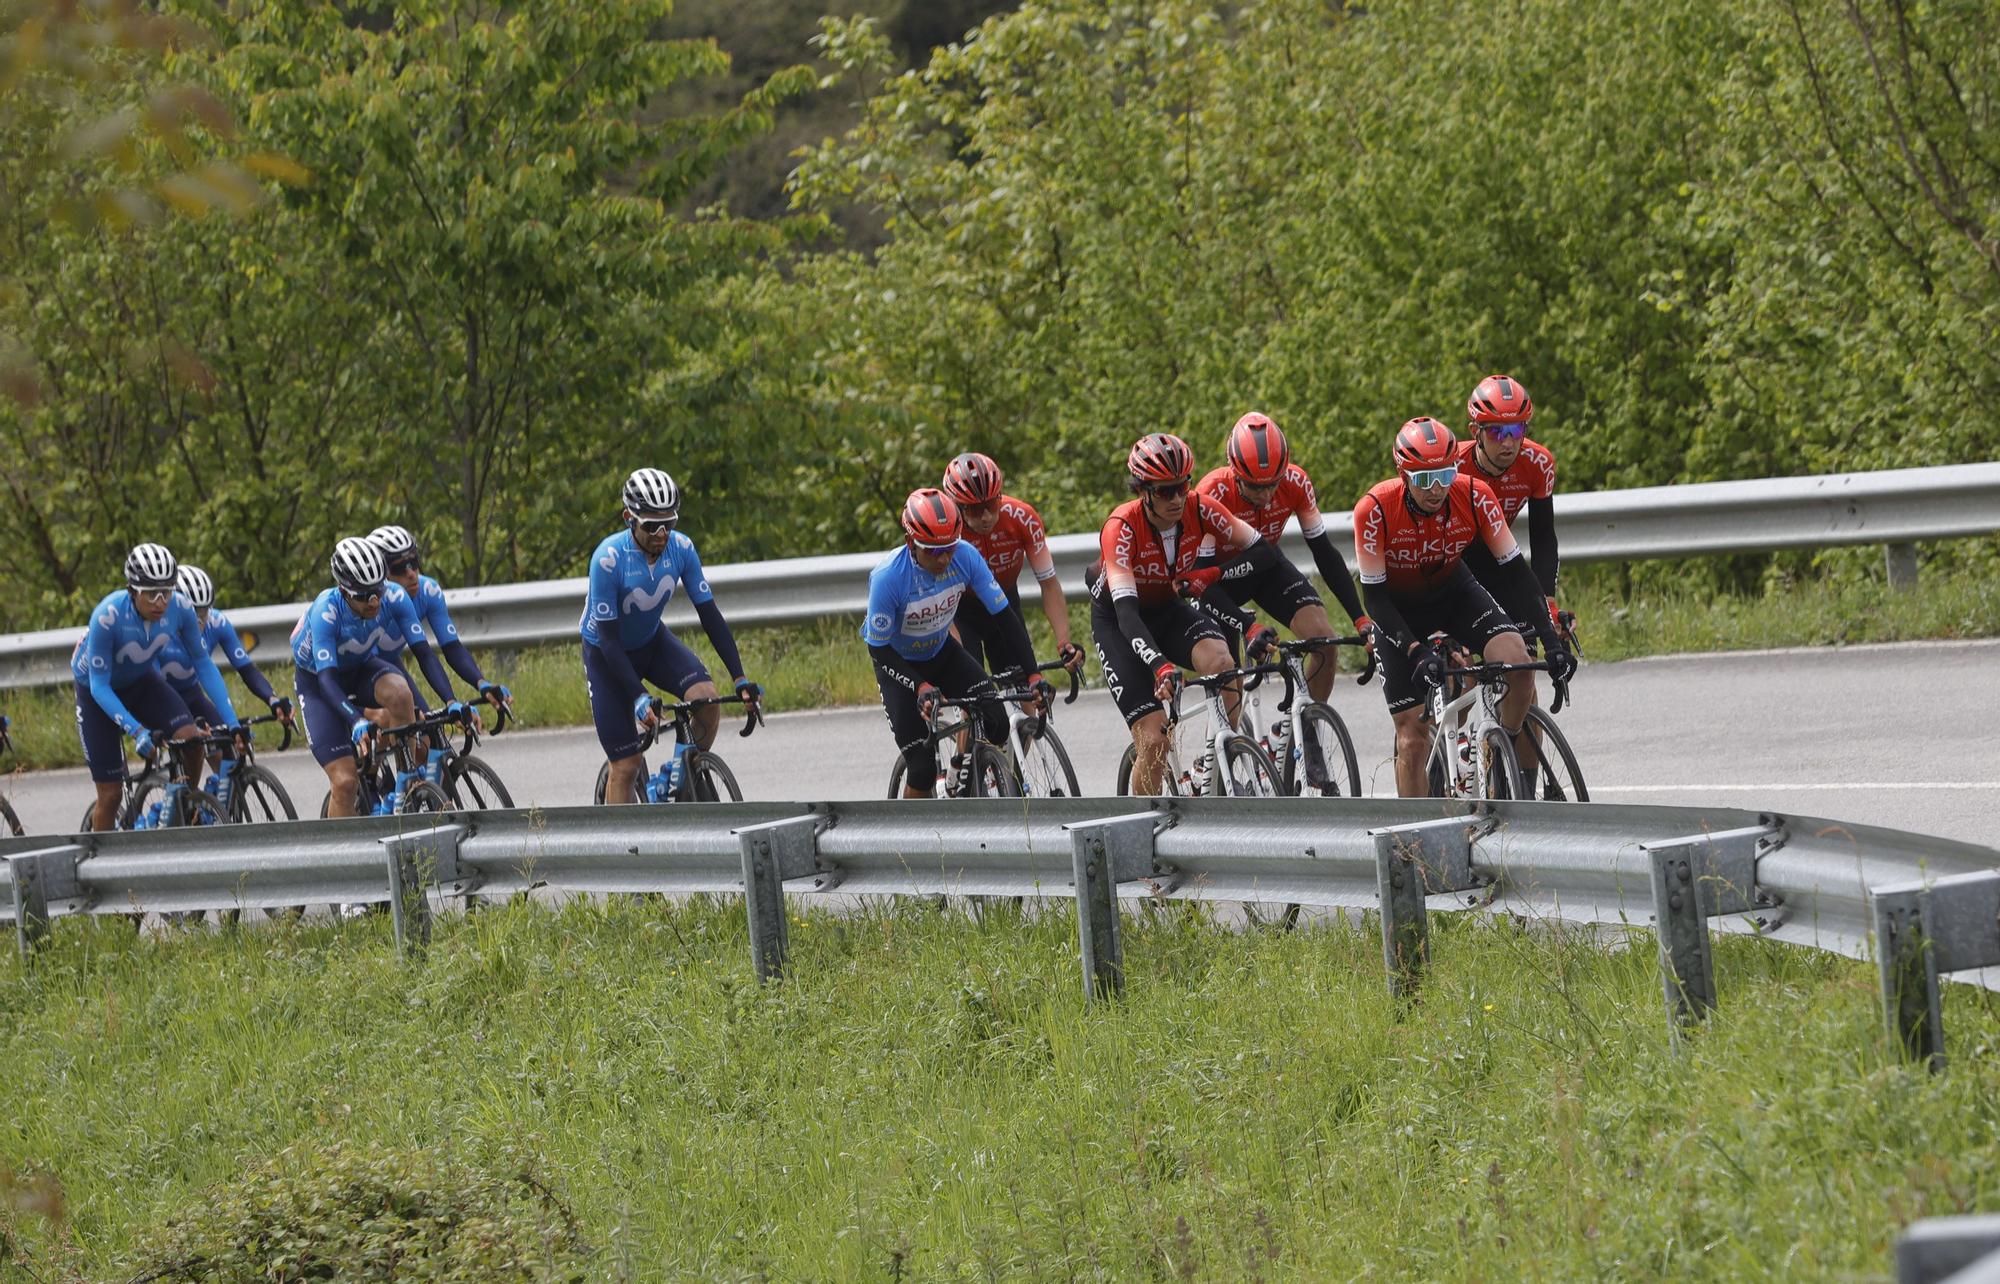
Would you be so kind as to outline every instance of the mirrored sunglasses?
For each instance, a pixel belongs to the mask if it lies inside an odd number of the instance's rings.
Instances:
[[[1483,424],[1480,430],[1484,435],[1497,440],[1519,440],[1524,436],[1525,426],[1520,423]]]
[[[1189,481],[1183,480],[1177,482],[1154,484],[1147,484],[1145,488],[1151,495],[1158,499],[1167,500],[1183,497],[1189,489]]]
[[[1450,485],[1459,472],[1455,464],[1437,468],[1410,471],[1405,474],[1408,484],[1416,488],[1425,489]]]
[[[658,518],[635,518],[634,523],[643,533],[652,534],[673,530],[677,524],[678,519],[677,515]]]

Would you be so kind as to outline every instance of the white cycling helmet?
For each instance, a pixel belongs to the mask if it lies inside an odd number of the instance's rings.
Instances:
[[[651,513],[668,514],[677,513],[680,501],[680,491],[672,477],[660,469],[642,468],[633,472],[625,482],[622,493],[623,507],[634,513]]]
[[[134,588],[171,588],[175,586],[178,564],[173,554],[164,546],[154,543],[142,543],[133,547],[128,554],[124,568],[126,583]]]
[[[182,565],[178,571],[177,586],[195,608],[211,608],[214,601],[214,586],[211,577],[202,569],[189,565]]]
[[[381,551],[369,539],[361,537],[346,537],[337,542],[331,561],[331,571],[336,586],[346,593],[360,595],[379,592],[386,577],[386,566]]]
[[[416,552],[417,546],[413,536],[406,528],[398,525],[386,525],[375,528],[366,538],[379,549],[387,560]]]

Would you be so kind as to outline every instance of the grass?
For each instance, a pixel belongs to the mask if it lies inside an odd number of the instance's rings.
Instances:
[[[1682,568],[1655,563],[1634,587],[1620,566],[1585,566],[1566,572],[1563,605],[1578,614],[1587,660],[1612,661],[1656,654],[1934,639],[2000,636],[2000,576],[1980,563],[1928,567],[1915,591],[1893,591],[1883,582],[1878,550],[1834,550],[1831,573],[1776,580],[1753,593],[1719,591],[1675,573]],[[874,704],[880,697],[853,619],[833,619],[784,628],[743,630],[737,637],[748,672],[766,687],[771,710]],[[577,647],[559,644],[487,659],[492,675],[511,686],[525,726],[587,725],[590,719]],[[13,717],[17,757],[8,765],[31,769],[82,764],[69,687],[0,692],[0,706]],[[1054,657],[1049,628],[1032,593],[1026,609],[1040,656]],[[1071,604],[1071,635],[1089,649],[1087,604]],[[718,676],[726,672],[697,629],[684,638]],[[232,674],[226,674],[239,709],[258,709]],[[289,670],[268,675],[283,689],[289,686]],[[1094,658],[1086,672],[1100,682]]]
[[[1070,914],[989,913],[983,924],[921,905],[796,921],[788,981],[761,989],[750,978],[741,904],[697,902],[514,907],[444,923],[426,965],[399,966],[382,920],[138,939],[120,923],[64,921],[32,974],[0,962],[0,1053],[11,1105],[0,1131],[0,1177],[13,1170],[14,1210],[0,1197],[0,1276],[37,1279],[130,1278],[177,1254],[245,1257],[277,1250],[214,1224],[214,1208],[271,1205],[271,1173],[350,1164],[354,1149],[430,1164],[410,1182],[496,1183],[525,1172],[574,1220],[592,1279],[1795,1279],[1887,1274],[1893,1237],[1911,1219],[1992,1207],[2000,1192],[2000,1021],[1992,995],[1952,986],[1945,998],[1954,1065],[1940,1077],[1899,1065],[1887,1050],[1870,966],[1741,937],[1717,939],[1722,1009],[1678,1050],[1667,1040],[1654,949],[1643,935],[1621,952],[1580,936],[1461,917],[1434,921],[1434,967],[1420,1002],[1401,1007],[1386,995],[1375,929],[1335,925],[1292,933],[1222,931],[1196,912],[1128,917],[1126,999],[1085,1007]],[[324,1209],[318,1188],[289,1192],[287,1207]]]

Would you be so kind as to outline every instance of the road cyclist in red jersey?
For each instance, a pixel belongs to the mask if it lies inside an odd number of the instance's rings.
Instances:
[[[1559,564],[1553,500],[1556,477],[1556,462],[1550,449],[1525,435],[1534,407],[1527,389],[1508,375],[1491,375],[1481,381],[1467,400],[1469,439],[1458,445],[1459,471],[1484,482],[1493,490],[1507,522],[1513,524],[1525,506],[1528,513],[1529,560],[1550,617],[1567,634],[1557,602]],[[1481,584],[1498,596],[1497,564],[1481,545],[1468,547],[1465,560]],[[1533,621],[1516,618],[1524,633],[1535,626]]]
[[[1013,613],[1024,622],[1018,580],[1024,567],[1032,573],[1040,590],[1042,607],[1064,667],[1074,672],[1081,668],[1085,653],[1071,638],[1068,610],[1041,519],[1035,508],[1024,500],[1003,493],[1003,475],[995,460],[976,451],[957,455],[945,468],[941,489],[957,504],[963,524],[962,539],[980,553],[1010,602]],[[995,618],[978,605],[962,598],[952,631],[970,655],[984,667],[992,670],[996,656]]]
[[[1194,456],[1183,439],[1164,432],[1143,436],[1128,453],[1128,484],[1135,497],[1113,509],[1100,534],[1100,560],[1090,574],[1092,636],[1113,697],[1131,732],[1136,756],[1130,785],[1132,794],[1159,794],[1169,735],[1164,707],[1180,687],[1182,666],[1206,675],[1221,674],[1234,666],[1225,632],[1214,617],[1182,599],[1177,582],[1188,581],[1205,538],[1212,538],[1221,556],[1229,558],[1265,543],[1254,529],[1212,498],[1190,492]],[[1257,558],[1251,569],[1268,567],[1268,558]]]
[[[1265,569],[1254,572],[1245,559],[1218,568],[1214,538],[1205,536],[1193,587],[1204,589],[1211,578],[1230,601],[1242,609],[1252,603],[1271,617],[1284,622],[1297,638],[1329,638],[1334,632],[1322,599],[1306,577],[1277,545],[1282,532],[1295,517],[1320,574],[1361,635],[1371,628],[1345,561],[1326,530],[1313,483],[1303,468],[1292,461],[1286,435],[1269,417],[1254,411],[1244,414],[1233,427],[1226,446],[1227,463],[1203,476],[1195,492],[1213,499],[1255,529],[1270,552]],[[1312,701],[1326,702],[1336,673],[1336,647],[1330,643],[1315,649],[1307,666],[1307,688]],[[1250,658],[1255,662],[1259,648],[1253,646]]]
[[[1515,619],[1534,619],[1548,654],[1551,676],[1563,683],[1574,673],[1575,660],[1545,612],[1538,611],[1538,586],[1507,526],[1498,500],[1487,483],[1458,470],[1456,437],[1446,424],[1427,416],[1410,420],[1399,430],[1393,451],[1399,474],[1372,487],[1355,506],[1354,529],[1363,600],[1375,625],[1374,642],[1386,697],[1396,728],[1396,778],[1400,796],[1425,796],[1431,791],[1426,772],[1431,730],[1423,721],[1425,690],[1445,680],[1446,657],[1427,640],[1438,632],[1496,664],[1528,664],[1529,655]],[[1520,748],[1532,683],[1511,683],[1498,711],[1502,725]],[[1505,611],[1467,568],[1464,552],[1478,543],[1493,556]]]

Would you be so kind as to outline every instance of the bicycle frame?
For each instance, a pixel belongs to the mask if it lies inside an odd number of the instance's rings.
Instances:
[[[1306,658],[1323,646],[1362,646],[1367,654],[1366,666],[1356,682],[1364,684],[1372,680],[1377,659],[1362,637],[1356,635],[1300,638],[1274,644],[1281,663],[1287,671],[1287,696],[1278,708],[1284,719],[1273,728],[1279,738],[1274,742],[1267,741],[1263,730],[1261,698],[1261,677],[1245,684],[1243,704],[1239,707],[1239,721],[1243,732],[1268,750],[1276,763],[1282,768],[1287,758],[1302,759],[1304,752],[1304,711],[1313,702],[1307,687]],[[1308,691],[1305,699],[1295,698],[1295,692]]]
[[[1546,660],[1515,664],[1482,663],[1446,669],[1447,681],[1431,688],[1427,696],[1425,720],[1430,726],[1432,743],[1426,758],[1426,771],[1430,763],[1443,757],[1445,796],[1486,801],[1492,764],[1486,760],[1490,732],[1507,738],[1510,744],[1517,732],[1509,733],[1501,721],[1498,707],[1509,691],[1509,674],[1550,671]],[[1567,685],[1557,682],[1550,713],[1559,712],[1567,697]],[[1448,734],[1454,747],[1461,736],[1471,752],[1470,760],[1445,747]],[[1456,697],[1446,694],[1450,679],[1465,679],[1468,684]]]
[[[445,729],[450,723],[459,722],[465,734],[467,747],[476,742],[471,716],[432,712],[404,725],[377,729],[370,752],[357,764],[359,776],[365,789],[382,771],[385,751],[393,756],[396,764],[391,789],[385,793],[379,790],[367,815],[395,815],[413,783],[423,779],[443,790],[445,770],[458,751],[451,744]],[[423,733],[432,743],[422,763],[413,763],[410,736]]]
[[[689,778],[685,768],[687,757],[698,749],[692,733],[693,713],[700,708],[735,703],[745,703],[747,710],[744,726],[737,735],[746,739],[763,721],[761,706],[749,703],[739,694],[687,701],[660,708],[662,717],[671,716],[675,740],[673,751],[662,763],[658,770],[644,777],[640,784],[643,802],[656,804],[691,800],[683,798]],[[659,741],[659,725],[657,721],[642,737],[638,752],[642,754]]]
[[[1232,681],[1273,673],[1282,676],[1286,693],[1280,707],[1291,711],[1298,703],[1296,682],[1291,668],[1282,663],[1267,663],[1187,678],[1187,684],[1203,688],[1203,710],[1206,720],[1202,751],[1186,771],[1181,768],[1178,741],[1173,733],[1182,721],[1181,692],[1177,690],[1168,705],[1166,721],[1167,743],[1165,768],[1167,780],[1180,780],[1187,793],[1227,796],[1225,742],[1230,736],[1242,734],[1226,713],[1222,691]]]

